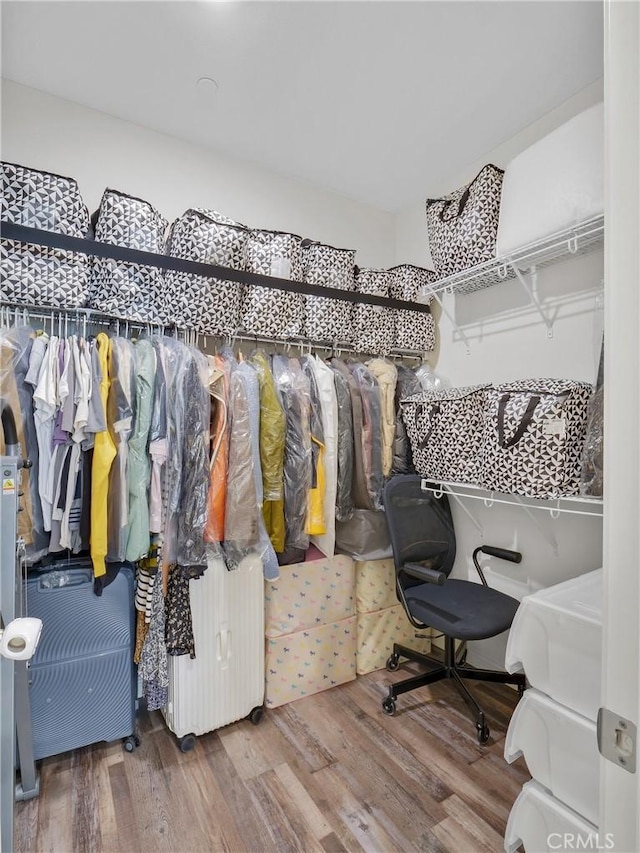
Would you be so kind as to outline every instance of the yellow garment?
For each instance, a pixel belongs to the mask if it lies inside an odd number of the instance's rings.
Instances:
[[[108,514],[107,507],[109,476],[112,464],[117,452],[109,430],[96,433],[92,465],[90,550],[95,578],[104,575],[106,571],[105,562],[108,544]],[[106,408],[110,384],[109,375],[109,363],[111,352],[111,341],[105,333],[98,333],[96,341],[98,359],[101,371],[100,396],[106,423]]]
[[[317,447],[317,457],[314,481],[308,497],[308,509],[306,523],[306,532],[310,535],[318,535],[323,534],[327,531],[323,507],[326,484],[326,478],[324,460],[325,452],[325,446],[312,435],[311,440]]]
[[[282,553],[285,549],[285,537],[286,533],[284,509],[284,499],[272,501],[263,501],[263,516],[266,529],[270,537],[271,542],[276,553]]]

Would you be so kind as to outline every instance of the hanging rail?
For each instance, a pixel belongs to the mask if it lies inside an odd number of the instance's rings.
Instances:
[[[265,287],[306,295],[335,299],[360,304],[369,304],[387,308],[430,314],[430,307],[426,304],[358,293],[354,292],[275,277],[162,255],[70,236],[0,220],[1,238],[33,245],[38,245],[91,256],[105,258],[210,278],[237,282],[241,284]]]
[[[347,342],[337,341],[319,341],[299,336],[288,338],[272,338],[241,331],[233,334],[211,334],[154,323],[124,318],[93,309],[85,308],[42,306],[25,306],[16,302],[0,301],[0,326],[22,323],[28,325],[33,318],[50,324],[53,335],[56,322],[60,333],[63,316],[66,329],[69,322],[82,326],[84,336],[86,336],[87,327],[92,324],[110,327],[119,335],[122,328],[128,334],[129,329],[145,331],[150,334],[167,334],[183,336],[196,347],[201,339],[206,350],[209,339],[232,345],[237,342],[253,343],[256,347],[260,344],[300,348],[301,353],[306,349],[327,351],[339,357],[343,353],[350,353],[355,355],[375,357],[377,353],[365,353]],[[395,348],[386,353],[387,357],[398,359],[413,359],[424,362],[429,354],[421,350]]]

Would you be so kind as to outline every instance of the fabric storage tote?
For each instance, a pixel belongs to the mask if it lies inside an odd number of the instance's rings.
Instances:
[[[589,383],[560,379],[526,379],[493,387],[487,393],[487,409],[482,455],[482,485],[488,489],[538,498],[555,498],[579,493],[582,454],[586,431],[588,403],[593,389]]]
[[[416,312],[397,310],[395,314],[395,348],[423,351],[432,351],[435,347],[435,323],[432,313]],[[438,279],[435,272],[412,265],[404,264],[393,267],[390,271],[393,275],[389,295],[393,298],[411,302],[417,302],[422,289]],[[431,304],[431,297],[428,304]]]
[[[478,174],[470,184],[440,199],[428,199],[426,203],[427,226],[430,251],[438,277],[445,277],[490,260],[495,257],[501,193],[504,171],[489,163]]]
[[[354,308],[353,338],[352,343],[357,351],[374,355],[386,354],[394,347],[395,321],[395,311],[384,307],[360,303],[356,303]],[[393,274],[390,270],[366,268],[358,268],[356,275],[356,291],[361,294],[372,296],[389,297]]]
[[[353,291],[355,286],[355,250],[337,248],[317,242],[305,240],[303,244],[303,281],[310,284],[335,288],[347,291]],[[346,342],[350,341],[353,315],[353,304],[346,301],[315,296],[305,296],[305,336],[310,339],[319,341]]]
[[[241,327],[250,334],[279,338],[302,335],[304,302],[302,294],[261,286],[247,285],[244,289],[241,312]],[[299,236],[284,232],[264,230],[250,230],[246,246],[246,269],[251,272],[296,281],[302,281],[302,240]]]
[[[95,258],[93,266],[90,299],[91,307],[116,316],[140,322],[165,322],[164,297],[164,276],[160,269],[140,264],[105,258]],[[104,193],[98,211],[94,216],[96,241],[163,255],[165,248],[165,234],[168,223],[154,207],[144,200],[107,188]]]
[[[90,272],[90,261],[88,256],[57,249],[25,244],[3,238],[0,242],[1,271],[0,286],[0,300],[22,304],[58,307],[82,307],[86,303]],[[1,185],[0,214],[3,220],[16,224],[54,232],[78,238],[86,238],[90,228],[89,214],[74,179],[19,165],[3,162],[0,166]]]
[[[487,385],[475,385],[466,387],[427,392],[411,396],[401,401],[402,414],[411,446],[415,470],[422,476],[435,481],[448,481],[477,484],[480,476],[478,460],[483,441]]]
[[[192,329],[205,334],[233,334],[238,329],[242,288],[240,284],[230,281],[223,281],[169,270],[165,273],[167,318],[180,327]],[[215,211],[196,208],[188,210],[172,224],[168,244],[168,254],[174,257],[239,270],[244,270],[246,244],[249,231],[247,227]]]

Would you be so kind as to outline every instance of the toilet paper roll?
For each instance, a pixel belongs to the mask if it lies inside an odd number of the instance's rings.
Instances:
[[[0,641],[0,655],[8,659],[19,660],[29,660],[35,652],[42,629],[42,620],[34,617],[22,617],[11,621],[2,634]]]

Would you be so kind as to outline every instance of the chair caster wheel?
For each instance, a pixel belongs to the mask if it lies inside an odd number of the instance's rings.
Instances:
[[[180,749],[183,753],[189,752],[193,750],[195,746],[196,742],[196,737],[194,734],[190,733],[178,739],[178,745]]]
[[[387,659],[386,666],[387,671],[393,672],[398,669],[399,665],[399,657],[397,654],[393,654]]]
[[[392,697],[388,697],[383,700],[382,705],[383,712],[388,715],[394,715],[396,711],[396,702]]]
[[[490,736],[490,732],[489,728],[486,724],[482,725],[477,724],[476,728],[477,732],[477,737],[478,743],[482,745],[487,743]]]

